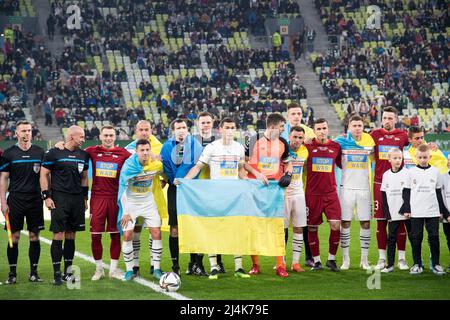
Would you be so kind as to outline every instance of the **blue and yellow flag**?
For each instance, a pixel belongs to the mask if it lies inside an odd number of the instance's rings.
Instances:
[[[181,183],[177,188],[177,208],[179,235],[179,247],[181,253],[194,253],[198,252],[239,255],[250,255],[281,256],[285,255],[284,230],[284,190],[279,187],[277,182],[273,181],[267,186],[256,180],[199,180],[188,180],[180,179]]]

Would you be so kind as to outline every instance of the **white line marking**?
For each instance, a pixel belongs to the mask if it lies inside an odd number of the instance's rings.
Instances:
[[[174,299],[179,300],[192,300],[192,299],[175,292],[166,292],[161,289],[159,285],[145,279],[141,277],[134,279],[134,281],[153,290],[155,292],[164,294]],[[75,256],[91,263],[95,265],[95,261],[92,256],[88,256],[80,252],[75,251]],[[50,246],[52,241],[44,237],[40,236],[40,241]],[[109,271],[109,265],[103,262],[103,268]],[[28,231],[23,230],[20,232],[28,237]]]

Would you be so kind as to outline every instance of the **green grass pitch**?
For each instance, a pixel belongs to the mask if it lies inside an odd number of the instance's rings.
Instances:
[[[363,299],[450,299],[450,275],[440,277],[433,275],[429,269],[429,248],[425,237],[423,244],[423,255],[425,266],[424,274],[417,276],[409,275],[409,271],[401,271],[397,269],[392,274],[381,274],[379,284],[381,289],[368,289],[367,282],[371,275],[359,268],[360,249],[359,242],[359,225],[353,222],[351,232],[351,270],[333,273],[326,269],[314,273],[307,268],[307,272],[298,274],[290,272],[289,277],[285,279],[277,277],[273,269],[275,259],[270,257],[260,257],[262,274],[246,279],[237,279],[233,277],[233,257],[224,255],[224,261],[227,273],[217,280],[210,280],[206,277],[187,276],[183,275],[189,259],[189,254],[181,254],[182,282],[179,294],[192,299],[222,299],[226,300],[235,299],[255,300],[260,299],[274,300],[307,299],[346,299],[350,300]],[[76,257],[73,263],[81,268],[81,278],[80,289],[71,290],[64,286],[55,288],[51,284],[53,272],[51,262],[49,245],[42,243],[41,257],[38,271],[44,280],[43,284],[29,283],[27,278],[29,270],[28,253],[28,238],[21,234],[18,268],[18,281],[16,285],[8,286],[4,285],[0,286],[0,300],[13,299],[49,299],[54,300],[81,299],[85,300],[106,299],[137,299],[166,300],[171,298],[135,282],[126,283],[106,278],[96,282],[90,280],[96,265]],[[149,272],[148,232],[142,232],[140,262],[142,278],[155,282]],[[0,281],[5,282],[9,270],[6,257],[7,235],[3,229],[0,233]],[[86,255],[91,256],[89,231],[77,234],[76,250]],[[323,264],[327,257],[329,227],[326,223],[320,229],[321,253]],[[440,230],[441,256],[441,264],[446,268],[450,263],[450,256],[442,230]],[[164,231],[163,236],[164,243],[162,269],[168,271],[171,265],[168,244],[168,234]],[[373,220],[371,245],[369,257],[371,264],[375,264],[378,258],[376,246],[375,223]],[[109,264],[109,235],[103,235],[104,243],[103,261]],[[244,257],[244,268],[248,271],[251,265],[251,257]],[[410,267],[412,263],[411,249],[408,242],[407,249],[407,260]],[[289,241],[287,252],[287,261],[290,266],[292,252]],[[49,240],[52,234],[45,230],[41,235]],[[338,265],[342,262],[339,249],[337,257]],[[206,255],[203,263],[210,268]],[[119,266],[124,271],[124,264],[121,259]],[[290,229],[290,240],[293,233]],[[301,261],[305,260],[302,254]],[[375,281],[369,281],[373,285]]]

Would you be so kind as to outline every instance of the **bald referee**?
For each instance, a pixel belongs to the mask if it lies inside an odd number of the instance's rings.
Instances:
[[[85,231],[85,218],[84,213],[87,208],[88,190],[88,154],[84,151],[80,149],[85,140],[84,131],[81,127],[75,126],[71,126],[68,130],[64,151],[54,147],[45,153],[42,165],[40,177],[41,192],[42,198],[45,202],[45,206],[51,211],[51,222],[50,229],[53,233],[53,240],[51,246],[51,254],[54,271],[54,280],[53,284],[57,286],[62,285],[63,281],[75,282],[71,269],[75,251],[75,239],[76,231]],[[61,259],[64,255],[65,270],[63,276],[60,269]],[[63,249],[63,239],[65,244]]]
[[[24,220],[26,219],[30,242],[29,247],[30,272],[29,279],[30,282],[42,282],[37,271],[41,248],[39,240],[39,232],[44,229],[44,220],[42,202],[40,194],[39,174],[44,151],[41,147],[32,144],[32,127],[30,122],[26,121],[19,121],[16,125],[16,129],[15,133],[18,140],[16,144],[5,150],[0,167],[1,174],[0,183],[0,193],[1,209],[3,214],[9,213],[13,243],[12,248],[7,245],[7,254],[10,270],[6,284],[15,284],[17,275],[17,264],[19,251],[18,246],[21,231],[24,225]],[[5,197],[8,190],[9,192],[8,198]]]

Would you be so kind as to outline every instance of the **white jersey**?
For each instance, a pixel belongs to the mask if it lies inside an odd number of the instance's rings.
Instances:
[[[286,189],[285,193],[286,197],[293,197],[299,195],[304,195],[303,178],[303,171],[305,167],[308,156],[309,155],[308,150],[303,144],[297,151],[290,150],[290,157],[293,168],[291,183],[289,185]]]
[[[372,168],[369,168],[369,156],[373,153],[374,147],[364,147],[364,149],[342,149],[342,171],[341,186],[345,189],[370,190],[369,171]]]
[[[443,181],[442,193],[443,199],[447,209],[450,211],[450,171],[446,174],[442,175],[442,183]]]
[[[152,190],[154,176],[159,172],[152,171],[146,172],[144,171],[135,177],[127,181],[126,193],[127,201],[128,203],[144,207],[146,207],[155,203]]]
[[[395,173],[391,170],[386,171],[383,175],[382,182],[380,190],[386,193],[389,210],[391,217],[391,221],[405,220],[406,218],[398,213],[403,204],[403,197],[402,199],[403,190],[408,183],[409,177],[408,169],[402,168],[401,170]]]
[[[440,213],[439,206],[436,194],[436,189],[442,188],[442,176],[436,168],[431,166],[425,169],[416,166],[409,169],[409,173],[410,179],[409,179],[406,187],[411,189],[410,203],[411,205],[411,218],[424,218],[439,217]]]
[[[243,164],[245,157],[245,150],[243,146],[234,140],[228,145],[224,145],[221,139],[209,144],[205,147],[199,159],[200,162],[209,165],[210,169],[210,179],[239,179],[239,164]]]

